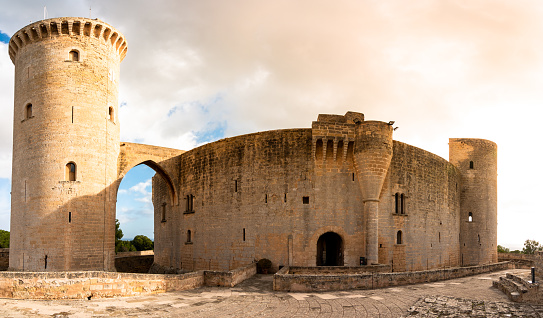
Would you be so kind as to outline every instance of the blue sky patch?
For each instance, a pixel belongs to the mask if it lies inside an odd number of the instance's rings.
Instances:
[[[7,43],[9,42],[10,38],[11,37],[1,31],[0,32],[0,42],[8,44]]]
[[[225,134],[225,131],[227,127],[227,123],[225,121],[219,122],[209,123],[206,130],[200,131],[195,132],[196,142],[199,144],[211,142],[224,138]]]

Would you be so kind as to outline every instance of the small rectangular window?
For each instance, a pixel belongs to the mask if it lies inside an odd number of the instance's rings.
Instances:
[[[238,192],[238,181],[236,180],[234,180],[234,192]]]
[[[72,221],[72,212],[69,212],[69,223],[73,222]]]
[[[246,231],[244,227],[243,230],[243,241],[246,241]]]
[[[309,196],[304,196],[302,199],[303,204],[309,204]]]

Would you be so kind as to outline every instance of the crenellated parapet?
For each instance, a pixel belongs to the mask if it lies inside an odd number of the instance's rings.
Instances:
[[[38,42],[55,37],[69,36],[72,37],[86,37],[99,40],[110,44],[111,48],[119,54],[121,62],[124,58],[127,51],[127,43],[123,35],[113,27],[106,23],[97,19],[77,18],[54,18],[40,21],[30,24],[16,32],[11,38],[9,44],[9,55],[14,64],[18,52],[26,46],[30,44]]]
[[[363,113],[348,112],[344,115],[319,114],[317,121],[312,123],[312,152],[315,162],[318,166],[323,165],[333,165],[340,168],[347,164],[352,162],[354,150],[355,132],[356,123],[365,121]]]

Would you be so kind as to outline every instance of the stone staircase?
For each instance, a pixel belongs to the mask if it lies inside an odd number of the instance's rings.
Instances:
[[[539,290],[539,283],[532,284],[532,283],[518,276],[508,273],[507,272],[506,277],[500,277],[499,281],[493,281],[493,286],[499,289],[506,294],[511,301],[517,302],[521,302],[540,303],[541,294],[540,296],[538,292]]]

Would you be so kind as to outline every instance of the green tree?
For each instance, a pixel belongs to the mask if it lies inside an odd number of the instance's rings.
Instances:
[[[138,235],[134,237],[135,238],[131,241],[134,246],[135,246],[136,250],[140,251],[147,250],[152,250],[154,246],[154,245],[153,241],[146,236],[144,235]]]
[[[537,251],[539,251],[543,250],[543,246],[540,245],[540,243],[534,240],[531,240],[529,239],[525,241],[523,251],[522,249],[522,253],[527,254],[533,254]]]
[[[116,219],[115,222],[115,241],[116,243],[120,241],[121,241],[122,237],[124,236],[122,230],[120,228],[120,223],[118,219]]]
[[[10,231],[0,230],[0,248],[9,248],[10,240]]]
[[[125,241],[121,240],[116,244],[115,249],[115,253],[124,252],[136,251],[136,249],[132,243],[130,242],[132,241]]]
[[[510,249],[502,246],[500,245],[498,245],[497,248],[498,253],[510,253]]]

